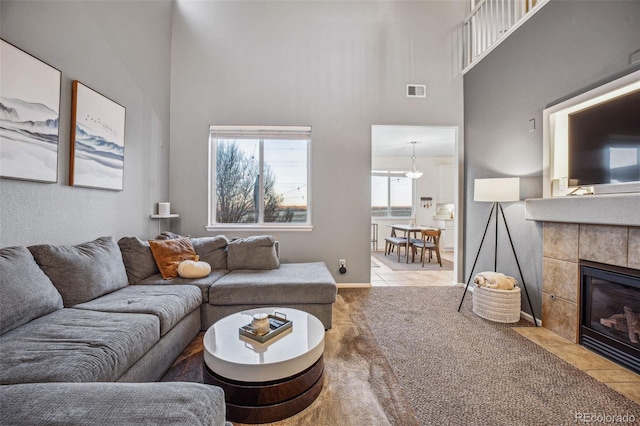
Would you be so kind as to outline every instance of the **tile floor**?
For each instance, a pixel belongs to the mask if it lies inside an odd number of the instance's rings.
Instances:
[[[394,271],[378,261],[373,257],[371,257],[372,266],[378,265],[371,268],[371,282],[372,286],[451,286],[453,282],[453,271]],[[449,252],[441,252],[441,258],[453,261],[453,251]]]
[[[535,343],[615,390],[630,399],[640,404],[640,376],[610,361],[579,345],[569,341],[547,329],[540,327],[515,327],[514,330]]]

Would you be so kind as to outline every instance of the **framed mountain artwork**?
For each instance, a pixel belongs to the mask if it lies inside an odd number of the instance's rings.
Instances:
[[[7,178],[53,183],[57,182],[58,164],[61,72],[4,40],[0,40],[0,115],[0,177]]]
[[[105,189],[118,191],[123,190],[124,180],[124,140],[126,111],[124,107],[77,81],[73,81],[72,119],[70,165],[70,171],[69,184],[74,186]]]

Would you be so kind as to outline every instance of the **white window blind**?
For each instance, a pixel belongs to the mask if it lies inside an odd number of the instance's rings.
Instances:
[[[289,140],[310,139],[311,135],[311,126],[223,126],[217,125],[215,126],[210,126],[211,139],[266,139]]]

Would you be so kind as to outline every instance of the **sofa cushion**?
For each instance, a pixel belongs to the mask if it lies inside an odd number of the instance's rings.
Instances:
[[[227,249],[228,241],[225,236],[219,235],[221,236],[209,237],[204,237],[190,238],[195,251],[200,258],[199,260],[207,263],[211,266],[212,270],[227,270]]]
[[[155,315],[160,320],[160,336],[163,336],[187,315],[202,304],[201,290],[195,286],[164,285],[160,286],[148,286],[132,285],[85,303],[73,306],[77,309],[86,309],[95,311],[121,313],[141,313]]]
[[[163,278],[168,279],[178,277],[177,267],[183,260],[194,260],[197,256],[188,236],[184,238],[175,239],[156,241],[158,240],[150,240],[149,243],[153,256]]]
[[[124,237],[118,240],[118,241],[129,284],[135,284],[151,276],[159,273],[159,270],[150,248],[149,243],[136,237]]]
[[[230,270],[239,270],[243,269],[262,270],[276,269],[280,266],[276,248],[276,241],[274,237],[266,235],[264,236],[255,236],[244,238],[240,238],[230,241],[227,247],[227,268]]]
[[[82,382],[115,381],[156,344],[159,339],[159,320],[155,315],[109,313],[70,308],[65,308],[36,319],[0,336],[0,383],[6,384],[42,382]]]
[[[214,237],[190,237],[194,249],[199,256],[201,261],[207,262],[213,270],[227,270],[227,246],[229,242],[227,238],[223,235],[219,235]],[[169,231],[165,231],[156,237],[156,240],[167,240],[184,238],[186,237]]]
[[[65,308],[90,300],[128,285],[127,277],[119,247],[112,237],[102,237],[93,241],[73,246],[36,245],[28,247],[39,266],[51,280],[62,296]]]
[[[50,280],[38,266],[29,250],[25,247],[7,247],[0,250],[0,335],[34,319],[62,308],[63,304],[62,297]]]
[[[46,383],[0,386],[1,416],[3,423],[15,425],[28,424],[33,426],[48,425],[164,425],[181,426],[185,425],[220,426],[225,425],[225,415],[224,392],[219,387],[195,383],[174,383]]]
[[[333,303],[336,298],[336,283],[323,261],[312,263],[282,263],[279,269],[257,271],[253,270],[242,270],[232,271],[214,283],[210,288],[209,305],[272,305],[310,303]]]
[[[207,303],[209,299],[209,291],[212,284],[229,272],[225,270],[214,270],[206,277],[195,279],[190,279],[179,277],[167,280],[164,280],[159,273],[137,283],[137,285],[191,285],[199,287],[202,293],[203,303]]]

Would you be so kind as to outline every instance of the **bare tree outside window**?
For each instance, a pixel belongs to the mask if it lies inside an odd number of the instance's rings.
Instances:
[[[220,223],[257,223],[260,211],[259,180],[259,162],[254,158],[250,158],[239,147],[235,141],[220,140],[217,145],[216,162],[216,220]],[[269,166],[265,164],[263,181],[264,191],[264,222],[275,222],[281,208],[283,197],[275,191],[276,180]]]

